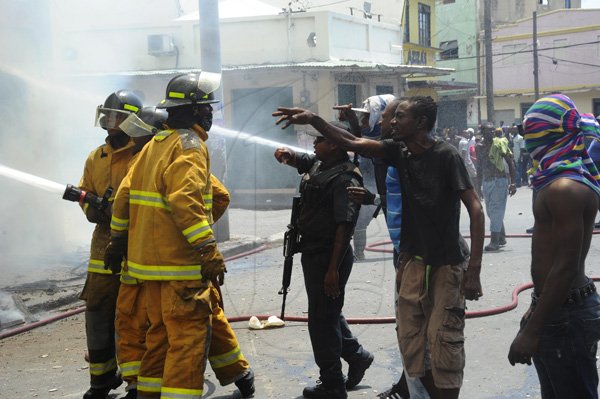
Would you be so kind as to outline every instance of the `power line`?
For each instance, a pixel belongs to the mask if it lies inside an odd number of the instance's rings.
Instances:
[[[600,43],[600,39],[595,41],[587,42],[583,43],[579,43],[567,45],[551,47],[543,48],[537,50],[538,52],[559,49],[564,48],[568,48]],[[533,52],[532,48],[531,50],[522,50],[510,52],[505,52],[493,53],[492,56],[509,55],[524,54]],[[456,58],[463,60],[467,59],[484,58],[484,54],[479,56],[474,56]],[[522,44],[521,42],[517,44]]]
[[[542,55],[539,56],[541,57],[548,58],[548,59],[569,63],[586,66],[597,67],[599,67],[600,69],[600,65],[581,62],[568,60],[559,58]]]

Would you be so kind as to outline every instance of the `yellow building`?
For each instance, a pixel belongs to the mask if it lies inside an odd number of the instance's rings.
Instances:
[[[403,55],[403,63],[407,65],[412,65],[435,66],[436,54],[440,49],[433,46],[434,42],[433,34],[435,31],[435,0],[405,0],[403,16],[402,15],[403,35],[403,43],[402,47]],[[421,95],[430,96],[437,100],[435,87],[430,80],[422,78],[407,78],[407,89],[405,93],[408,96]]]

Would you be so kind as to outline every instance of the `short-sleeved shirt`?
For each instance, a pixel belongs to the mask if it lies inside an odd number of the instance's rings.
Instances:
[[[522,150],[525,148],[525,145],[523,137],[519,134],[517,134],[513,136],[513,154],[515,161],[519,161],[520,159]]]
[[[436,141],[433,146],[421,154],[411,154],[408,149],[401,144],[392,140],[385,140],[385,161],[398,168],[402,192],[402,226],[400,242],[401,251],[423,258],[424,263],[432,266],[453,265],[463,262],[469,256],[469,248],[459,231],[461,203],[460,195],[464,191],[473,188],[469,175],[456,148],[444,141]]]
[[[302,238],[301,245],[301,251],[307,253],[331,248],[335,238],[335,232],[338,225],[344,223],[350,223],[354,226],[358,216],[360,205],[350,200],[347,190],[348,186],[362,186],[362,182],[352,173],[346,171],[340,173],[332,179],[318,192],[302,193],[302,203],[298,223],[298,227]],[[315,154],[299,154],[297,160],[297,168],[299,173],[303,174],[309,172],[317,160]],[[348,161],[348,156],[338,161],[330,164],[322,164],[317,173],[326,171]]]

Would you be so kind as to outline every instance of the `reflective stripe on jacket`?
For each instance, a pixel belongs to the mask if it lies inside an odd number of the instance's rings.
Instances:
[[[129,233],[127,269],[130,276],[142,280],[197,280],[202,278],[199,251],[204,245],[215,241],[211,226],[213,220],[210,210],[212,203],[212,192],[209,169],[210,165],[208,152],[204,141],[208,136],[200,138],[198,133],[190,130],[170,129],[158,133],[141,151],[116,194],[111,224],[113,237]]]
[[[132,157],[133,140],[125,146],[116,150],[111,147],[107,139],[105,144],[100,146],[90,153],[86,161],[83,175],[78,186],[83,190],[102,196],[110,186],[114,189],[113,196],[127,172],[128,163]],[[104,270],[104,253],[110,237],[110,228],[108,224],[96,224],[91,243],[90,254],[90,260],[88,268],[88,272],[105,274],[111,274],[110,270]],[[86,203],[83,207],[84,214],[89,209]]]

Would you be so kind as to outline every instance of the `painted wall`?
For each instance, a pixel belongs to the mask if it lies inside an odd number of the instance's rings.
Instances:
[[[599,98],[600,82],[600,48],[599,43],[583,44],[600,40],[600,10],[590,9],[557,10],[538,17],[539,77],[540,94],[559,91],[579,99],[576,103],[582,112],[592,112],[592,98]],[[514,109],[516,118],[520,118],[520,103],[533,101],[534,84],[533,77],[532,33],[532,19],[528,18],[509,25],[499,27],[493,31],[494,72],[495,110]],[[482,99],[483,118],[485,119],[485,99]],[[508,54],[519,50],[523,50],[522,54]]]
[[[477,84],[477,39],[478,35],[477,14],[477,0],[456,0],[456,3],[442,4],[441,2],[436,5],[436,21],[435,44],[438,48],[442,41],[458,40],[458,59],[442,60],[439,56],[435,66],[454,68],[456,72],[447,76],[440,77],[439,80],[461,82]]]

